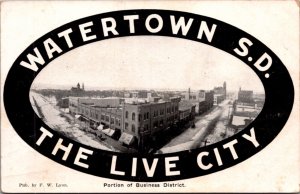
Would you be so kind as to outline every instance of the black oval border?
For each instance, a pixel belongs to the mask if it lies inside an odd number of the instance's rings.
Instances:
[[[200,176],[208,174],[225,169],[245,160],[253,155],[262,149],[267,145],[276,137],[287,121],[293,106],[294,96],[294,90],[292,81],[287,70],[284,65],[280,60],[269,48],[252,36],[241,30],[235,27],[215,19],[195,14],[185,12],[165,10],[146,9],[144,10],[133,10],[117,11],[94,15],[71,22],[51,31],[40,38],[33,43],[16,59],[7,76],[4,87],[4,103],[7,115],[12,125],[18,134],[26,143],[45,156],[59,163],[82,172],[102,177],[130,181],[147,181],[149,182],[178,180]],[[205,147],[192,150],[160,155],[147,155],[118,153],[101,150],[86,146],[60,135],[45,124],[35,113],[29,101],[29,93],[32,82],[38,73],[52,60],[69,51],[80,46],[105,39],[127,36],[137,36],[140,35],[152,35],[182,38],[199,42],[209,45],[222,50],[240,59],[254,71],[263,83],[265,90],[266,99],[263,109],[257,118],[247,127],[239,133],[227,139]],[[127,26],[121,24],[116,28],[120,35],[106,38],[100,37],[94,40],[83,43],[80,39],[79,31],[73,32],[72,38],[74,47],[72,49],[61,47],[65,51],[49,60],[36,72],[31,71],[19,65],[20,61],[37,46],[42,44],[45,39],[51,38],[56,42],[60,42],[56,34],[66,29],[86,22],[93,21],[95,31],[100,32],[101,30],[97,29],[100,25],[100,18],[109,17],[114,17],[117,21],[121,19],[123,15],[139,14],[141,21],[135,22],[136,30],[136,34],[130,34]],[[195,38],[196,29],[193,25],[187,36],[177,35],[173,35],[170,28],[164,28],[156,34],[152,34],[142,28],[143,22],[149,14],[159,14],[164,20],[164,25],[168,25],[171,23],[167,19],[170,15],[174,15],[177,19],[181,16],[188,18],[194,18],[194,22],[207,21],[208,25],[217,24],[217,28],[212,43],[207,42],[207,40],[199,40]],[[153,177],[147,177],[143,171],[139,171],[134,178],[129,175],[121,176],[110,174],[110,169],[111,159],[113,155],[117,156],[120,163],[117,167],[124,170],[131,166],[131,161],[133,157],[142,158],[147,158],[150,162],[154,157],[159,159],[156,171]],[[267,52],[273,60],[272,66],[269,70],[270,76],[267,80],[264,76],[264,73],[259,71],[249,64],[246,58],[240,57],[233,52],[233,48],[237,47],[239,39],[245,37],[252,41],[253,45],[250,49],[251,57],[258,58],[263,52]],[[209,161],[215,166],[208,170],[204,171],[199,168],[197,164],[197,155],[203,151],[212,152],[213,148],[218,148],[235,139],[240,142],[234,146],[239,155],[238,159],[233,160],[229,152],[222,154],[223,166],[217,166],[217,162],[211,155],[207,156],[207,161]],[[81,147],[93,150],[93,155],[89,157],[88,161],[90,166],[86,169],[73,164],[76,153],[72,151],[66,161],[61,161],[62,153],[53,156],[51,152],[59,138],[63,139],[65,144],[73,143],[73,149],[77,150]],[[180,159],[177,163],[177,167],[182,173],[178,176],[166,176],[163,161],[165,157],[171,157],[177,155]],[[41,134],[40,130],[41,125],[55,135],[50,142],[37,147],[36,142]],[[249,142],[242,141],[241,135],[246,133],[249,134],[251,128],[255,128],[256,138],[261,145],[255,149]],[[46,56],[45,51],[41,51],[42,56]],[[142,169],[142,165],[138,164],[138,169]]]

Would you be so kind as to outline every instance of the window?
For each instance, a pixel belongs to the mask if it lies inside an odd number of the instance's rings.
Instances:
[[[158,125],[158,122],[156,120],[153,124],[153,126],[155,129]]]
[[[104,114],[101,114],[101,120],[104,120],[105,118]]]
[[[145,131],[149,130],[148,129],[148,124],[146,124],[144,128],[145,128]]]
[[[135,113],[133,111],[132,116],[132,120],[135,121]]]
[[[132,132],[136,133],[135,132],[135,126],[136,125],[132,124]]]
[[[160,115],[163,115],[164,113],[164,109],[161,109],[160,111]]]
[[[128,111],[126,111],[125,116],[126,120],[128,117]]]
[[[125,122],[125,130],[128,130],[128,124],[129,123]]]
[[[161,127],[163,124],[163,120],[160,120],[160,123],[159,123]]]
[[[142,117],[142,115],[140,113],[138,116],[138,121],[141,121]]]
[[[98,114],[96,114],[96,119],[100,119],[98,117]]]
[[[147,119],[149,119],[149,112],[147,112]]]
[[[111,118],[111,122],[109,123],[114,124],[114,118]]]
[[[158,110],[154,111],[153,117],[157,117],[158,115]]]
[[[116,118],[116,125],[120,126],[120,119]]]
[[[144,120],[148,119],[147,118],[147,114],[145,112],[144,116]]]
[[[105,120],[109,122],[109,116],[106,115],[106,119]]]

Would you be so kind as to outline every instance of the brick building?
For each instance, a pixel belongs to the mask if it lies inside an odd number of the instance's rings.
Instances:
[[[216,87],[214,87],[214,105],[218,105],[219,104],[226,99],[227,93],[227,86],[225,81],[223,84],[223,88],[222,86]]]
[[[251,90],[242,90],[240,87],[238,94],[238,98],[233,104],[233,115],[231,123],[232,127],[238,130],[241,130],[254,120],[262,109],[264,102],[264,94],[260,96],[258,97],[260,98],[254,98],[254,92]]]
[[[84,90],[84,85],[82,82],[82,86],[81,88],[79,82],[76,87],[72,87],[70,90],[72,96],[81,96],[84,94],[85,88]]]
[[[200,115],[208,110],[213,106],[214,100],[214,91],[209,91],[201,90],[192,92],[189,87],[188,92],[183,93],[183,101],[187,101],[191,103],[195,106],[195,112]]]
[[[73,115],[89,123],[91,128],[102,131],[118,140],[123,144],[127,146],[132,146],[139,149],[147,149],[149,142],[154,142],[158,135],[167,130],[179,120],[179,107],[180,97],[173,97],[168,100],[161,100],[160,98],[156,97],[149,98],[148,100],[144,99],[108,98],[99,98],[95,99],[89,98],[82,98],[70,97],[69,112]],[[194,114],[195,109],[190,109],[193,113]]]
[[[242,90],[240,86],[238,94],[238,102],[245,103],[254,103],[253,95],[253,91],[247,90]]]

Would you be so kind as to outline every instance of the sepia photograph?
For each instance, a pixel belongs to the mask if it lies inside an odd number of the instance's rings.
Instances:
[[[203,147],[220,141],[234,135],[242,130],[258,116],[264,104],[264,88],[258,77],[250,71],[248,67],[238,60],[222,51],[196,42],[172,38],[138,36],[133,38],[123,38],[91,44],[82,48],[74,50],[57,59],[38,76],[31,87],[30,98],[32,106],[37,114],[49,127],[70,138],[83,144],[100,149],[117,152],[134,153],[149,153],[158,154],[175,152]],[[157,46],[144,48],[144,44]],[[226,71],[226,66],[230,66],[230,72]],[[245,78],[252,81],[248,83],[244,82]]]
[[[1,167],[0,188],[3,193],[199,193],[299,192],[299,184],[299,72],[299,3],[294,1],[91,1],[8,1],[1,2]]]

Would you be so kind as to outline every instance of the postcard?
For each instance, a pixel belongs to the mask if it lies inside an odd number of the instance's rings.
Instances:
[[[299,192],[299,53],[299,4],[295,1],[2,1],[1,7],[1,192],[58,192],[91,192],[96,193],[121,192]]]

